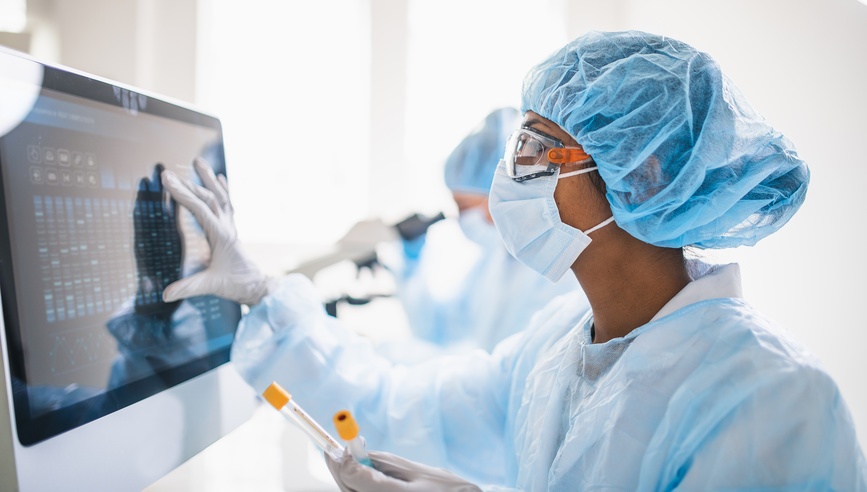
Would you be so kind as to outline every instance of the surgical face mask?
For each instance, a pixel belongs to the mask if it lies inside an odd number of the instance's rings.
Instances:
[[[588,234],[614,221],[613,217],[586,231],[581,231],[562,222],[554,200],[554,191],[559,179],[596,170],[596,166],[560,175],[559,166],[553,175],[518,182],[507,175],[504,161],[501,161],[496,171],[489,199],[490,211],[497,229],[507,249],[514,257],[552,282],[558,282],[592,240]]]
[[[466,237],[475,243],[485,248],[491,248],[501,243],[500,237],[495,226],[486,219],[484,210],[479,207],[473,207],[460,213],[458,221],[463,232]]]

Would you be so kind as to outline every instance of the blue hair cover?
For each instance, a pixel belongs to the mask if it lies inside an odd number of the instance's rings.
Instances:
[[[610,33],[590,32],[581,36],[532,69],[523,82],[522,111],[532,111],[558,124],[594,158],[607,188],[607,198],[618,226],[644,242],[664,247],[696,246],[706,248],[726,248],[753,244],[784,226],[804,201],[810,176],[806,163],[800,159],[791,141],[774,129],[752,107],[711,56],[675,39],[636,31]]]

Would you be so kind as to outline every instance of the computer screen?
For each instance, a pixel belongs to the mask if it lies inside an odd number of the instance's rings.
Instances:
[[[209,248],[202,231],[189,212],[175,204],[160,183],[159,172],[166,168],[197,182],[192,159],[202,156],[217,173],[225,173],[222,133],[218,119],[91,78],[46,66],[32,106],[16,125],[0,132],[0,282],[18,439],[22,445],[30,445],[92,421],[201,374],[227,361],[241,309],[237,304],[213,297],[198,297],[167,304],[162,301],[162,290],[173,281],[203,269],[209,262]]]

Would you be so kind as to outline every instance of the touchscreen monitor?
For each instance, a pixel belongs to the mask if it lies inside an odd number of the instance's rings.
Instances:
[[[160,184],[159,172],[165,168],[198,182],[192,161],[201,155],[218,173],[226,173],[220,122],[213,117],[92,78],[28,61],[19,73],[8,67],[0,76],[0,100],[23,101],[14,91],[30,92],[28,105],[13,122],[0,122],[0,282],[18,438],[26,446],[87,423],[203,373],[227,361],[240,314],[239,305],[213,297],[199,297],[167,304],[162,301],[161,291],[173,281],[205,268],[209,260],[209,247],[198,224],[186,210],[176,205]]]

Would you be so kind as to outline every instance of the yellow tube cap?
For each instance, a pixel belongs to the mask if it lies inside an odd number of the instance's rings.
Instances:
[[[333,419],[335,427],[340,437],[344,440],[348,441],[357,437],[359,433],[359,428],[352,415],[348,410],[343,410],[336,413]]]
[[[289,401],[293,396],[277,383],[273,382],[261,395],[274,407],[278,410],[282,409]]]

